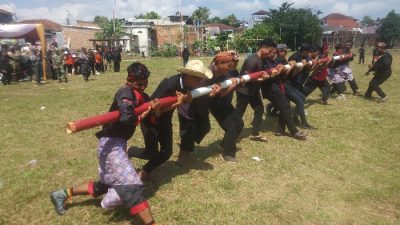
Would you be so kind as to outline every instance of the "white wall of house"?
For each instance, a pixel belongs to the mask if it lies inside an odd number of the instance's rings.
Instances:
[[[149,35],[148,28],[146,27],[139,27],[141,28],[135,27],[128,27],[125,29],[126,33],[129,33],[137,37],[134,37],[138,39],[138,43],[139,51],[142,52],[144,51],[146,56],[148,56],[149,50]],[[127,40],[126,50],[130,50],[132,47],[134,50],[135,46],[135,43],[131,43],[130,41],[130,37],[129,36],[125,36],[122,38],[127,39],[129,40],[128,42]]]

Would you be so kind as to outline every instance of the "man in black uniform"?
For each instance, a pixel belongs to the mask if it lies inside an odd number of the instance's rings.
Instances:
[[[263,96],[271,101],[278,108],[279,112],[279,116],[278,125],[277,129],[275,133],[278,136],[284,135],[286,127],[289,129],[291,136],[299,140],[305,140],[307,135],[296,128],[292,117],[292,113],[289,100],[285,92],[285,88],[283,82],[283,75],[279,76],[273,76],[273,78],[265,80],[262,84],[261,88]],[[270,57],[272,58],[267,58],[264,62],[264,68],[267,69],[278,68],[273,72],[279,75],[283,73],[283,66],[276,66],[279,64],[275,62],[274,57]]]
[[[383,42],[378,42],[376,47],[378,55],[378,57],[376,61],[370,68],[366,73],[366,75],[369,75],[370,71],[374,71],[374,76],[370,82],[369,85],[367,92],[365,94],[365,98],[372,98],[372,92],[374,91],[382,98],[378,101],[381,102],[387,101],[388,97],[382,90],[379,86],[383,83],[390,77],[392,72],[391,68],[392,60],[392,56],[389,52],[385,51],[387,45]]]
[[[179,114],[185,117],[190,117],[189,110],[191,104],[190,101],[186,101],[184,96],[193,89],[199,86],[201,80],[211,78],[212,72],[199,60],[192,60],[188,62],[187,66],[178,70],[180,74],[168,77],[161,81],[151,97],[152,99],[173,96],[178,96],[178,103],[168,109],[164,109],[162,114],[155,120],[144,120],[141,124],[141,128],[144,138],[145,144],[145,148],[130,147],[128,150],[129,157],[133,157],[150,160],[143,166],[140,176],[142,180],[148,180],[152,171],[165,162],[171,157],[173,148],[172,117],[175,107],[179,107],[178,110]]]
[[[260,135],[260,129],[262,121],[262,117],[264,113],[264,108],[262,100],[260,93],[260,81],[252,81],[247,83],[242,87],[236,90],[237,99],[236,110],[237,114],[243,117],[243,116],[249,103],[254,112],[253,117],[252,126],[252,130],[250,140],[261,141],[266,141],[266,137]],[[276,47],[276,43],[271,39],[268,38],[261,41],[257,45],[257,52],[249,56],[244,62],[241,69],[240,74],[242,75],[250,73],[262,71],[263,69],[263,62],[266,58],[270,58],[275,55]]]
[[[222,141],[218,144],[219,148],[223,149],[221,156],[226,162],[235,163],[237,162],[236,155],[237,150],[236,145],[237,140],[240,133],[243,128],[243,122],[241,118],[236,112],[231,102],[232,100],[233,90],[236,88],[237,80],[238,73],[236,69],[239,60],[235,52],[228,52],[217,53],[210,67],[213,74],[212,78],[201,84],[203,85],[214,84],[212,93],[208,96],[204,96],[194,100],[191,105],[192,116],[192,120],[179,116],[180,124],[180,133],[181,139],[180,152],[178,160],[181,162],[186,161],[187,157],[194,149],[194,142],[199,143],[210,130],[210,124],[208,114],[208,109],[224,131],[224,136]],[[232,84],[229,88],[222,90],[218,83],[231,78]]]

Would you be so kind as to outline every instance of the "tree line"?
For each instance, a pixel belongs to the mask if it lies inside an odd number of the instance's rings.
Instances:
[[[305,42],[312,43],[320,43],[322,35],[322,30],[319,17],[323,12],[309,8],[294,8],[292,3],[284,2],[278,9],[269,9],[267,17],[260,23],[251,28],[243,28],[243,21],[238,20],[236,16],[232,14],[222,18],[217,16],[210,18],[211,12],[209,8],[202,6],[197,8],[189,18],[193,21],[200,21],[202,25],[213,23],[222,23],[236,28],[241,27],[233,36],[225,32],[221,32],[215,39],[204,41],[197,41],[191,46],[196,49],[208,49],[219,48],[224,49],[228,45],[230,49],[235,49],[241,52],[245,52],[259,40],[268,37],[274,38],[277,42],[285,43],[292,49],[296,49],[300,44]],[[395,46],[400,38],[400,15],[395,13],[392,9],[385,18],[375,20],[368,16],[364,16],[360,22],[362,26],[377,26],[377,31],[378,39],[387,43],[389,47]],[[102,30],[96,34],[96,38],[107,39],[124,36],[123,21],[119,20],[113,21],[103,16],[96,16],[94,20]],[[143,19],[159,19],[162,17],[157,13],[153,11],[137,15],[134,18]]]

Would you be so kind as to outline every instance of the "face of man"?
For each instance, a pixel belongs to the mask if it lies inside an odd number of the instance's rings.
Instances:
[[[269,46],[264,46],[266,45],[262,46],[260,50],[261,54],[261,58],[266,59],[273,59],[275,56],[277,51],[275,47]]]
[[[238,61],[230,60],[232,61],[220,62],[215,65],[216,69],[216,74],[214,75],[222,75],[228,73],[228,72],[233,70],[236,69],[237,65],[238,65]]]
[[[319,53],[319,51],[313,51],[315,52],[310,52],[309,56],[313,59],[316,59],[318,57]]]
[[[201,78],[188,75],[184,75],[183,80],[185,87],[186,87],[190,89],[194,89],[200,86],[200,83],[202,79]]]
[[[142,80],[134,80],[132,83],[133,88],[141,93],[143,93],[147,87],[148,85],[148,79],[144,79]]]
[[[385,50],[385,44],[383,42],[379,42],[379,44],[378,42],[376,48],[379,54],[383,54]]]
[[[286,58],[287,52],[286,50],[281,50],[277,52],[278,56],[285,58]]]

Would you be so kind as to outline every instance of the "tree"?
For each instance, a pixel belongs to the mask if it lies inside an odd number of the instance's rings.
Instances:
[[[389,48],[392,48],[400,38],[400,15],[396,14],[394,10],[391,10],[385,18],[381,19],[381,24],[377,31],[378,37],[387,44]]]
[[[193,13],[192,15],[193,19],[202,21],[203,24],[206,21],[208,21],[208,19],[211,13],[210,14],[210,9],[206,7],[198,7]]]
[[[374,25],[375,21],[369,16],[364,16],[361,21],[362,26],[370,26]]]
[[[292,4],[285,2],[277,9],[270,9],[268,17],[263,22],[272,25],[273,31],[279,35],[282,42],[287,44],[290,48],[295,49],[302,43],[306,42],[313,43],[317,43],[320,39],[322,35],[322,30],[318,16],[321,12],[320,11],[314,12],[309,8],[291,8]]]
[[[155,12],[154,11],[150,11],[143,15],[142,13],[134,17],[137,19],[161,19],[161,16]]]
[[[211,18],[206,22],[211,23],[222,23],[222,19],[220,17],[216,16]]]
[[[101,39],[108,39],[119,38],[125,33],[122,24],[121,20],[116,19],[115,22],[115,33],[114,30],[114,25],[113,21],[108,19],[107,17],[101,16],[97,16],[94,18],[94,22],[99,26],[101,30],[95,33],[96,38]]]
[[[234,40],[234,44],[235,50],[239,51],[240,52],[246,52],[248,51],[248,47],[255,48],[258,42],[263,39],[267,37],[271,38],[275,40],[279,40],[279,36],[276,32],[275,33],[271,24],[263,23],[254,26],[253,28],[244,30],[243,32],[235,36]]]
[[[229,15],[222,19],[222,23],[224,23],[224,24],[236,27],[237,27],[241,24],[239,24],[237,19],[235,15],[234,14],[230,14],[232,15]]]

